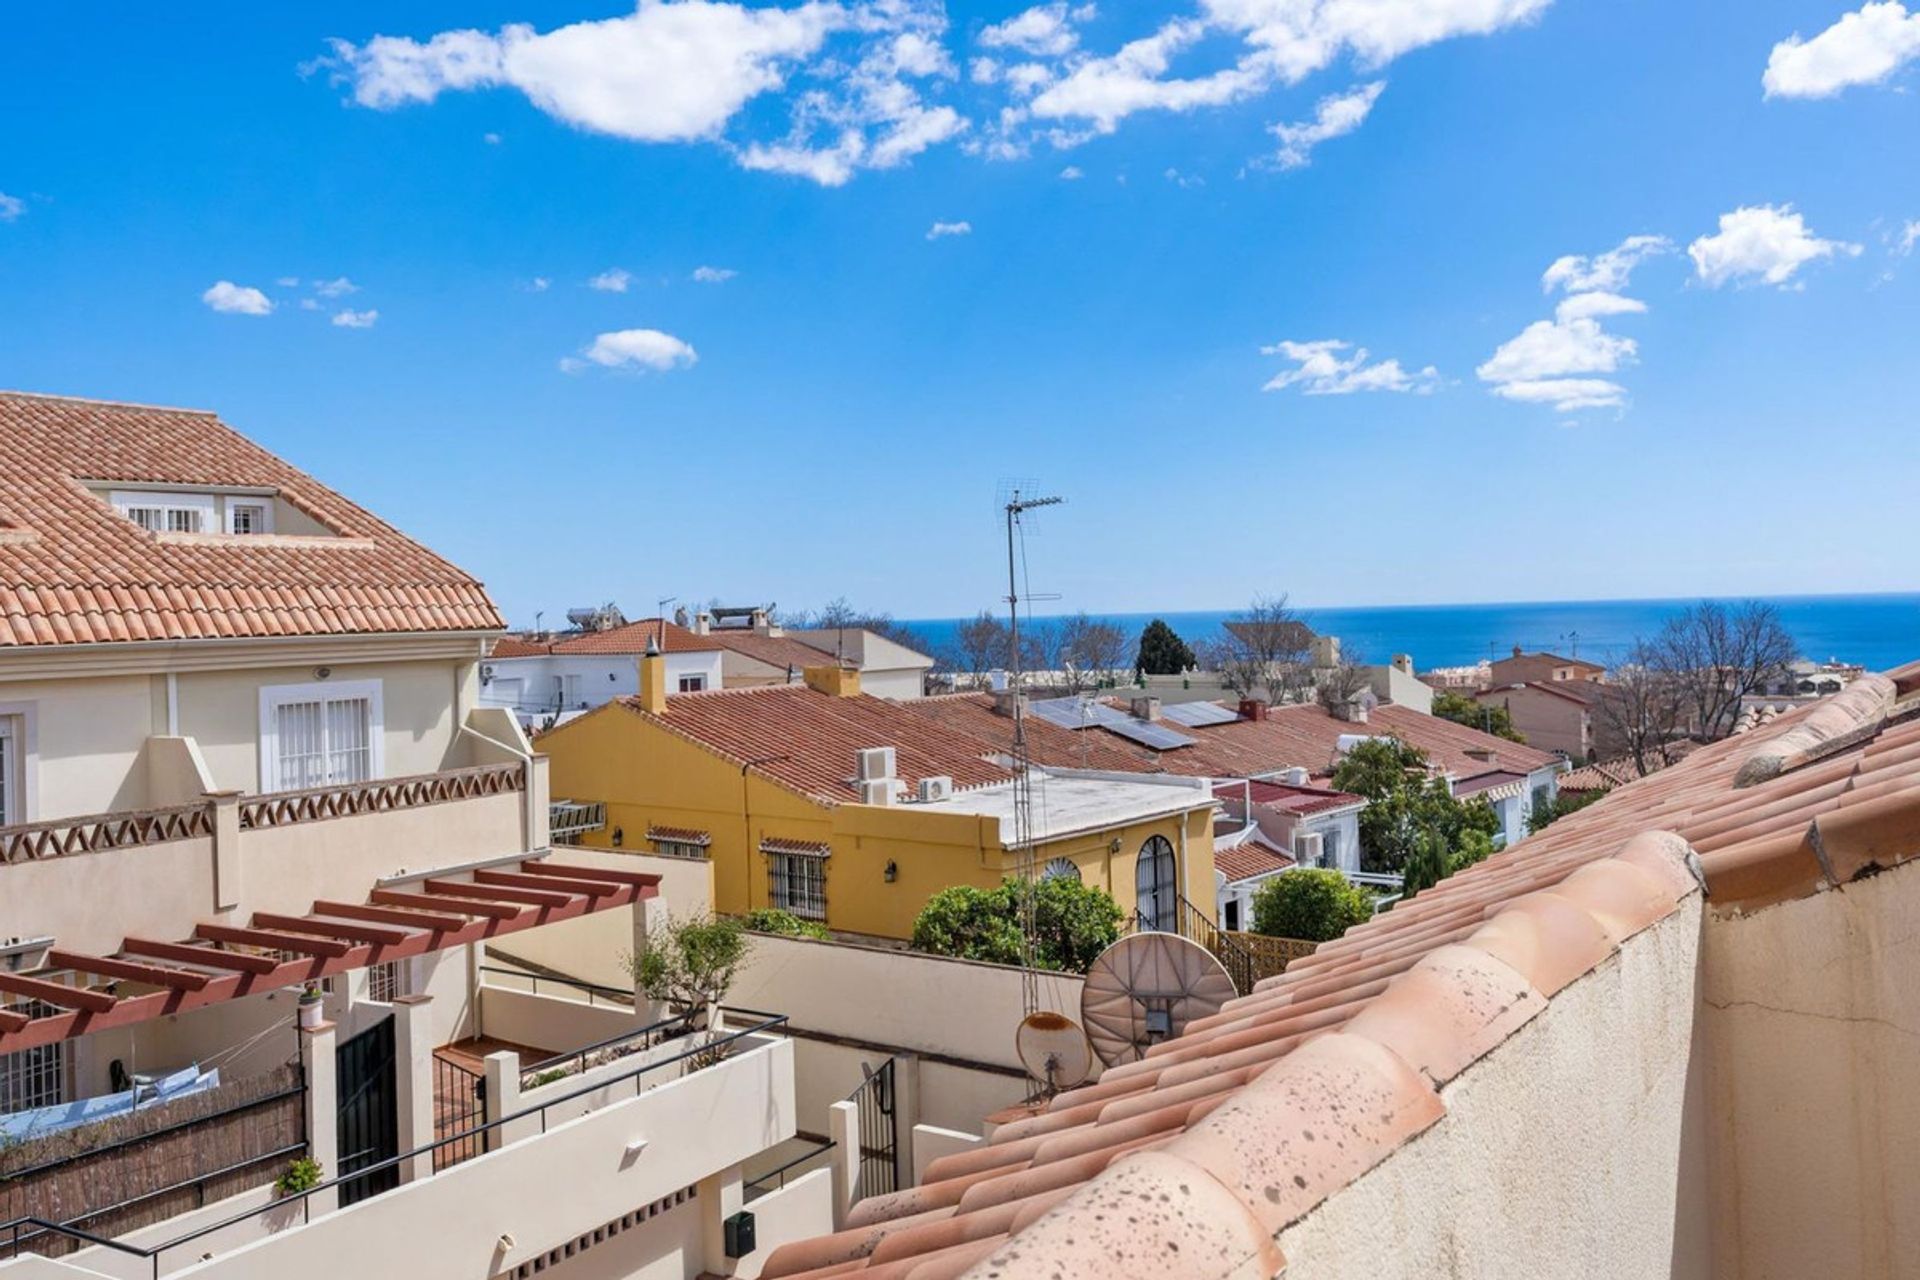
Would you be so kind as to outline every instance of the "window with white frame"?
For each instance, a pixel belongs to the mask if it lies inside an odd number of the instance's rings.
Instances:
[[[380,776],[383,764],[381,683],[377,681],[322,682],[306,685],[264,687],[261,691],[261,791],[280,791],[354,784]]]
[[[707,688],[706,674],[683,674],[678,677],[678,693],[687,693],[703,691]]]
[[[58,1105],[67,1101],[67,1064],[66,1041],[0,1054],[0,1115]],[[9,1007],[9,1011],[39,1017],[62,1012],[57,1007],[37,1001]]]
[[[19,717],[0,714],[0,827],[24,821],[23,736],[20,731]]]
[[[824,854],[767,851],[770,882],[769,902],[773,908],[788,911],[804,919],[826,920],[825,878],[826,860]]]
[[[707,845],[692,842],[655,838],[652,842],[654,851],[657,855],[688,859],[703,860],[708,857]]]
[[[113,491],[109,496],[110,503],[125,517],[143,529],[156,533],[202,533],[214,527],[215,504],[212,494],[175,493],[144,491]]]
[[[228,533],[240,535],[254,535],[272,533],[271,508],[263,502],[249,502],[230,500],[228,504]]]

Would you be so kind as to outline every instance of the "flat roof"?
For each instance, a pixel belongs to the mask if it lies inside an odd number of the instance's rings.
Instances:
[[[1212,807],[1216,802],[1205,780],[1180,777],[1125,779],[1096,774],[1034,770],[1031,782],[1033,841],[1044,841]],[[902,806],[921,810],[999,818],[1002,847],[1014,848],[1015,783],[1006,782],[955,792],[946,800]]]

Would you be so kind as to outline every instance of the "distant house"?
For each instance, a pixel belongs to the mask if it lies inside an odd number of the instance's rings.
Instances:
[[[1334,868],[1352,876],[1360,872],[1359,814],[1367,803],[1362,796],[1307,784],[1304,769],[1296,769],[1280,780],[1221,781],[1213,787],[1223,812],[1216,824],[1215,856],[1217,921],[1228,931],[1251,928],[1253,897],[1265,882],[1296,867]]]
[[[1510,656],[1488,664],[1487,678],[1490,687],[1529,683],[1553,683],[1604,680],[1606,670],[1605,666],[1573,657],[1565,657],[1548,652],[1525,652],[1516,644]]]
[[[669,692],[698,692],[723,687],[723,650],[719,644],[668,621],[646,619],[599,629],[548,635],[506,635],[495,641],[482,671],[481,705],[511,709],[523,724],[545,727],[566,716],[588,710],[639,691],[639,660],[652,648],[665,654]]]
[[[788,630],[773,620],[769,607],[720,608],[686,618],[685,625],[695,634],[723,648],[724,687],[735,688],[799,682],[803,670],[831,661],[860,672],[862,688],[870,695],[898,700],[918,698],[924,695],[927,675],[935,663],[933,658],[876,632],[857,627]]]
[[[1572,760],[1587,760],[1594,753],[1596,709],[1609,686],[1594,680],[1565,680],[1556,682],[1536,681],[1495,686],[1472,695],[1484,706],[1504,708],[1510,714],[1515,728],[1524,735],[1530,746],[1562,754]]]

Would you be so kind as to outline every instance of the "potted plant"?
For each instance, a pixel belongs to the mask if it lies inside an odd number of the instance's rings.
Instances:
[[[298,1000],[298,1024],[302,1030],[310,1030],[320,1025],[323,1020],[323,995],[318,982],[309,982],[302,991]]]
[[[308,1157],[299,1157],[290,1161],[286,1169],[275,1182],[275,1189],[283,1197],[293,1196],[311,1190],[322,1181],[322,1169],[318,1162]]]

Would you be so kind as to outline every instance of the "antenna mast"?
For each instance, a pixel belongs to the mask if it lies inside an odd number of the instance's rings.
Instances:
[[[1034,954],[1036,937],[1035,902],[1037,882],[1032,833],[1031,757],[1026,735],[1022,663],[1019,635],[1019,607],[1021,598],[1016,564],[1016,543],[1026,512],[1066,501],[1060,496],[1025,496],[1018,487],[1012,489],[1004,508],[1006,521],[1011,688],[1014,729],[1013,745],[1015,844],[1022,886],[1023,1013],[1032,1014],[1040,1007]]]

